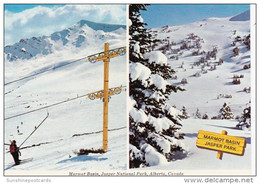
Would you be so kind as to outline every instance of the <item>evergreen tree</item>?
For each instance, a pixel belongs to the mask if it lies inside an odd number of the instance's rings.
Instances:
[[[195,118],[197,119],[201,119],[202,117],[201,116],[201,112],[200,114],[198,107],[195,114]]]
[[[133,4],[129,6],[129,17],[131,22],[131,26],[129,27],[130,43],[130,47],[129,49],[131,54],[130,55],[130,61],[133,62],[137,62],[141,63],[151,69],[152,74],[158,74],[162,76],[166,79],[168,79],[172,77],[175,72],[168,64],[164,64],[162,65],[155,62],[148,63],[146,59],[144,59],[142,54],[149,52],[153,49],[151,49],[152,42],[155,42],[151,39],[151,35],[144,26],[148,25],[143,21],[143,19],[140,13],[141,10],[146,11],[146,6],[148,5],[140,4]]]
[[[141,16],[140,11],[143,10],[145,11],[147,5],[143,4],[137,4],[133,5],[130,5],[129,8],[129,16],[131,23],[130,27],[129,28],[129,35],[131,36],[130,41],[130,52],[134,51],[135,50],[135,46],[140,45],[141,45],[140,49],[140,53],[142,53],[142,54],[148,51],[150,51],[149,46],[151,43],[151,34],[148,33],[146,28],[144,26],[148,25],[147,24],[143,22],[143,18]],[[131,56],[130,54],[130,59],[132,59]]]
[[[244,109],[242,113],[242,115],[239,119],[239,123],[235,126],[238,128],[245,128],[243,127],[250,128],[251,126],[251,105],[250,105]]]
[[[209,119],[208,115],[205,113],[202,117],[202,119]]]
[[[219,114],[220,112],[219,119],[233,119],[234,117],[233,113],[231,112],[231,108],[225,103],[224,103],[222,108],[220,109]]]
[[[161,58],[165,59],[166,57],[158,51],[150,52],[151,40],[151,36],[144,27],[147,23],[144,23],[140,13],[141,10],[145,11],[147,5],[139,4],[130,4],[129,9],[130,26],[129,29],[130,38],[129,55],[130,61],[129,66],[130,78],[130,100],[132,105],[129,114],[129,132],[130,150],[129,159],[131,168],[136,167],[141,167],[155,165],[176,159],[176,155],[185,154],[180,141],[183,137],[183,135],[177,131],[181,128],[180,120],[181,112],[166,103],[167,98],[172,91],[176,92],[179,88],[171,85],[166,80],[172,77],[174,70],[164,62],[158,62],[157,57]],[[150,57],[154,53],[156,57]]]
[[[190,116],[187,111],[185,106],[184,105],[181,111],[182,113],[182,118],[185,119],[191,118],[190,117]]]

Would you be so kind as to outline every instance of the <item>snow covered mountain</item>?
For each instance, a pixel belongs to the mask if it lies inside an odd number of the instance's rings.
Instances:
[[[97,23],[85,20],[81,20],[76,24],[69,28],[54,33],[49,36],[34,37],[25,39],[22,39],[17,43],[13,45],[9,45],[5,46],[4,51],[7,61],[14,61],[18,59],[29,59],[38,55],[46,55],[54,53],[58,50],[67,48],[80,48],[90,46],[94,43],[96,39],[99,40],[103,40],[115,37],[115,33],[116,34],[125,30],[125,26],[121,25],[105,24]]]
[[[248,162],[251,158],[252,154],[251,149],[251,129],[247,127],[236,127],[243,111],[247,107],[251,105],[251,89],[253,89],[251,82],[252,73],[251,66],[250,35],[250,10],[237,15],[224,18],[209,18],[196,22],[188,24],[176,26],[171,26],[167,25],[162,27],[149,29],[154,42],[151,46],[153,51],[160,51],[167,56],[169,65],[176,71],[175,76],[168,80],[169,83],[182,87],[185,91],[171,94],[168,103],[176,107],[180,110],[185,109],[186,119],[181,122],[183,126],[181,132],[185,134],[183,142],[186,147],[185,150],[189,152],[186,158],[150,168],[153,169],[180,169],[189,170],[191,174],[196,170],[206,170],[213,174],[220,173],[219,170],[232,170],[233,173],[239,173],[239,169],[247,170],[251,174],[253,163]],[[231,155],[225,154],[223,160],[219,162],[215,157],[216,152],[197,148],[196,143],[198,130],[204,130],[219,133],[223,130],[227,130],[228,134],[235,136],[242,137],[247,140],[247,144],[244,156],[236,157]],[[225,102],[231,109],[234,119],[224,120],[221,119],[220,110]],[[243,168],[239,167],[243,164]],[[212,157],[207,156],[212,154]]]
[[[8,48],[12,50],[13,62],[5,62],[5,123],[5,143],[9,144],[11,140],[16,139],[18,147],[25,140],[46,115],[46,111],[50,114],[48,118],[41,126],[21,147],[22,160],[33,157],[32,161],[13,167],[13,160],[8,150],[8,146],[5,147],[5,175],[16,175],[22,172],[31,175],[33,170],[37,175],[44,171],[51,173],[60,171],[105,170],[119,170],[126,169],[127,163],[126,144],[127,140],[126,117],[126,94],[124,90],[118,95],[113,95],[109,101],[108,139],[108,151],[103,154],[93,154],[78,156],[73,152],[83,149],[98,149],[102,147],[103,103],[102,99],[91,100],[85,95],[103,89],[103,62],[91,63],[87,61],[86,56],[104,51],[104,43],[108,41],[110,49],[126,46],[126,31],[124,26],[98,24],[85,21],[81,21],[72,27],[48,36],[36,37],[25,39]],[[110,60],[109,69],[109,87],[126,86],[126,56],[119,56]],[[60,174],[68,174],[68,172],[61,172]],[[24,52],[18,52],[23,48]],[[27,78],[23,76],[32,76]],[[12,83],[9,81],[17,81]],[[73,63],[65,66],[68,63]]]
[[[226,101],[232,106],[237,116],[241,113],[243,108],[250,100],[250,93],[242,91],[251,86],[250,80],[251,76],[250,71],[250,30],[249,11],[248,11],[233,17],[221,18],[210,18],[189,24],[177,26],[164,26],[160,28],[153,28],[151,31],[153,38],[159,41],[153,45],[153,49],[162,51],[169,58],[169,63],[177,72],[177,77],[171,80],[172,84],[183,86],[186,90],[185,92],[173,94],[175,99],[180,99],[173,104],[180,108],[184,105],[190,108],[190,113],[194,113],[197,107],[201,107],[204,113],[217,114],[219,108]],[[232,83],[233,79],[236,75],[241,75],[241,84],[237,85]],[[243,21],[239,21],[239,17],[243,17]],[[201,85],[202,81],[204,85]],[[191,98],[186,98],[188,96]]]

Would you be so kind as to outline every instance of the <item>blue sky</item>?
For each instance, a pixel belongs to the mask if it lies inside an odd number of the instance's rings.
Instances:
[[[24,10],[33,8],[38,6],[47,7],[51,7],[49,8],[55,7],[64,6],[64,4],[5,4],[4,6],[4,10],[8,10],[8,11],[17,13],[20,12],[24,11]]]
[[[117,24],[126,24],[126,5],[93,4],[29,4],[4,4],[4,21],[5,25],[4,27],[5,45],[9,45],[18,42],[23,38],[23,39],[40,36],[48,36],[56,31],[60,31],[66,28],[70,27],[75,24],[81,20],[87,20],[100,23]]]
[[[160,27],[166,25],[180,25],[194,22],[202,20],[206,18],[213,17],[227,17],[238,14],[247,10],[251,8],[249,4],[212,4],[175,4],[153,4],[147,7],[147,11],[142,11],[141,13],[144,20],[148,25],[147,27],[151,28],[156,27]]]

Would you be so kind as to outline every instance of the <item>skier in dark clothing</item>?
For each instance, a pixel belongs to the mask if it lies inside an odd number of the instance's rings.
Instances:
[[[21,154],[18,147],[17,148],[16,142],[17,141],[13,140],[9,148],[10,152],[13,157],[15,164],[15,165],[19,165],[20,164],[19,155],[21,156]]]

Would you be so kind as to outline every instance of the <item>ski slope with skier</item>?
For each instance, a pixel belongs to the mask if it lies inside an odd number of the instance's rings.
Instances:
[[[4,126],[6,147],[5,145],[4,164],[5,174],[18,174],[21,172],[40,174],[36,171],[45,171],[50,173],[54,173],[59,171],[78,170],[119,170],[126,169],[127,165],[127,158],[126,143],[127,139],[126,94],[125,90],[126,82],[126,56],[115,57],[110,60],[109,79],[109,88],[122,86],[122,91],[120,94],[111,96],[109,101],[108,138],[108,152],[101,154],[91,154],[76,156],[80,149],[98,149],[102,148],[103,115],[103,103],[102,99],[98,99],[90,100],[86,94],[94,92],[99,90],[103,90],[103,61],[92,63],[88,62],[87,56],[104,51],[104,43],[108,42],[111,49],[122,47],[126,46],[126,32],[124,26],[110,25],[101,26],[92,22],[89,26],[89,21],[81,21],[70,28],[60,32],[62,33],[66,32],[66,44],[62,45],[63,36],[59,39],[53,40],[49,37],[39,37],[52,42],[48,48],[52,48],[52,52],[47,55],[37,54],[28,60],[16,55],[18,59],[13,61],[9,60],[5,60],[5,83],[10,83],[5,86],[5,122]],[[20,159],[23,160],[30,158],[34,158],[29,162],[23,163],[14,167],[9,166],[13,164],[13,160],[9,150],[8,145],[12,140],[16,140],[18,146],[25,140],[27,141],[20,147],[21,154]],[[79,46],[75,46],[75,39],[84,38]],[[37,128],[41,121],[45,118],[48,112],[50,116]],[[32,132],[34,132],[27,140],[26,139]],[[15,52],[8,54],[14,56]],[[26,41],[34,39],[23,39]],[[27,47],[32,46],[29,43]]]

